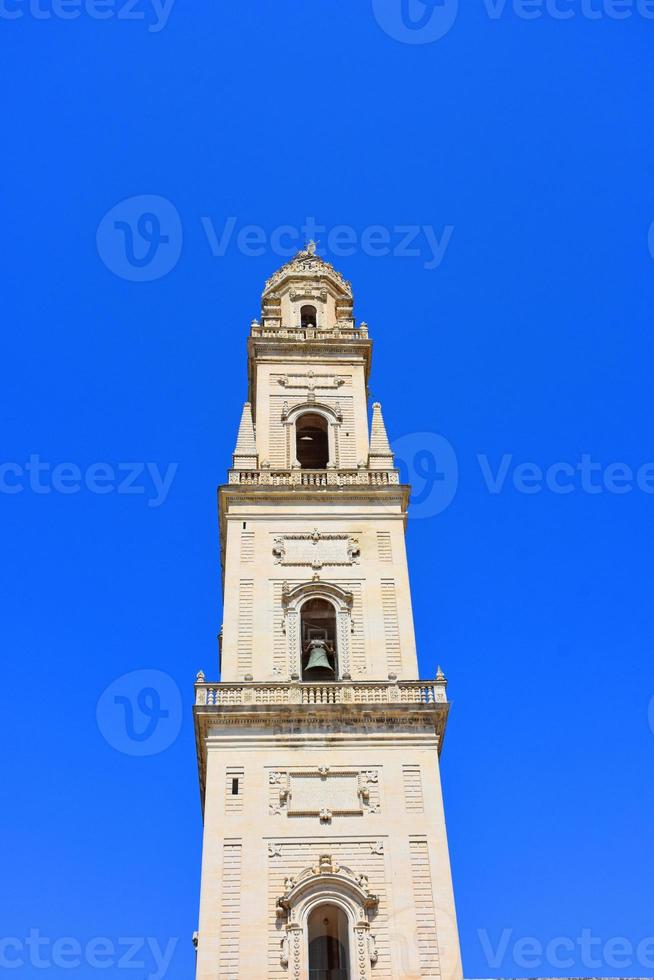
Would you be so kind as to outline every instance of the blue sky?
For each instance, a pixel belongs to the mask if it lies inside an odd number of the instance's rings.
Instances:
[[[654,975],[652,837],[654,738],[652,659],[652,308],[654,296],[652,4],[609,0],[444,4],[380,0],[251,3],[104,4],[3,0],[0,23],[5,101],[1,513],[4,680],[0,693],[5,746],[3,824],[2,954],[18,976],[83,976],[163,976],[154,949],[171,952],[163,972],[174,980],[192,976],[199,881],[201,826],[191,713],[193,679],[199,667],[216,677],[220,590],[215,487],[224,480],[246,391],[245,342],[264,279],[284,261],[282,225],[297,232],[314,217],[321,251],[354,283],[357,315],[368,322],[375,341],[372,388],[417,494],[408,540],[422,675],[444,665],[453,706],[441,764],[466,977]],[[142,704],[144,724],[168,711],[156,753],[113,728],[102,709],[118,678],[145,669],[152,690]],[[120,945],[125,937],[149,938],[137,951]]]

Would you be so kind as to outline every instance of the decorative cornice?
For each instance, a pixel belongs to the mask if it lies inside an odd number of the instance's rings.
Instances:
[[[399,484],[398,471],[390,471],[388,483],[384,471],[353,470],[348,472],[347,480],[340,481],[340,475],[346,471],[328,470],[324,482],[316,481],[314,485],[302,485],[302,476],[314,471],[299,470],[289,471],[271,471],[244,471],[232,470],[229,478],[235,480],[218,488],[219,516],[222,567],[224,571],[226,540],[226,524],[231,503],[260,505],[267,502],[274,507],[286,502],[309,504],[335,503],[341,505],[371,505],[377,507],[379,517],[394,514],[396,508],[406,522],[411,487]],[[287,483],[285,474],[290,474]],[[390,482],[391,477],[398,482]]]
[[[270,702],[254,704],[254,694],[257,688],[285,688],[301,695],[304,688],[308,693],[312,685],[294,684],[225,684],[196,686],[196,704],[193,708],[201,795],[203,806],[206,772],[207,740],[217,726],[223,739],[232,728],[234,738],[240,740],[243,729],[251,729],[260,734],[261,740],[301,737],[304,744],[314,736],[323,741],[325,737],[350,740],[364,736],[369,747],[373,744],[375,731],[383,741],[390,735],[433,745],[435,739],[439,754],[442,748],[449,709],[447,701],[408,703],[401,701],[403,689],[408,687],[429,688],[430,682],[401,682],[388,685],[387,701],[379,701],[379,694],[371,693],[371,701],[342,700],[336,703],[310,703],[292,702],[272,693]],[[252,698],[246,700],[240,695],[226,703],[207,703],[206,693],[211,689],[227,691],[252,691]],[[329,686],[341,690],[343,696],[354,688],[382,686],[351,682]]]
[[[258,324],[253,325],[251,335],[248,339],[248,380],[250,401],[256,405],[256,379],[255,362],[268,359],[285,365],[296,360],[305,367],[314,358],[342,364],[355,364],[363,362],[366,384],[369,380],[372,354],[372,342],[368,337],[367,329],[362,326],[358,328],[305,331],[281,327],[281,321],[278,328],[265,330]]]

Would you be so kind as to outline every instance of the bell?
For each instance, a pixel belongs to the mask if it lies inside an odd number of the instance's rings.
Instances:
[[[323,641],[311,641],[311,647],[309,655],[309,659],[305,670],[308,671],[316,669],[326,669],[333,673],[333,667],[331,663],[325,646]]]

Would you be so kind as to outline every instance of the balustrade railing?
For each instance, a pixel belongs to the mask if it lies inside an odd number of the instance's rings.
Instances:
[[[327,682],[323,683],[289,682],[259,683],[255,682],[235,683],[208,683],[203,681],[196,683],[196,705],[223,705],[308,704],[312,705],[329,704],[381,704],[385,703],[418,704],[438,704],[447,702],[445,678],[427,681],[367,682]]]
[[[298,468],[286,470],[260,469],[256,470],[229,470],[229,483],[233,485],[260,486],[304,487],[372,486],[398,486],[400,481],[398,470],[338,469],[311,470]]]
[[[332,339],[343,340],[368,340],[368,332],[367,327],[351,327],[345,326],[325,327],[293,327],[274,324],[262,325],[258,323],[251,326],[251,336],[255,338],[286,339],[299,341]]]

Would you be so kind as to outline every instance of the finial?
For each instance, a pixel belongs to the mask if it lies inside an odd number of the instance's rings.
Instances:
[[[310,256],[314,256],[316,253],[316,248],[319,243],[311,239],[306,245],[306,251]]]
[[[196,679],[196,683],[200,684],[205,682],[205,676],[204,672],[201,670],[197,672]]]
[[[440,664],[437,668],[436,676],[436,680],[441,682],[446,681],[446,678],[442,670]]]

